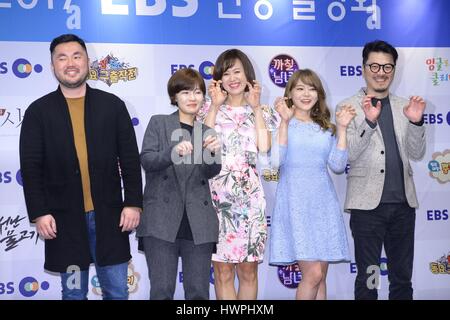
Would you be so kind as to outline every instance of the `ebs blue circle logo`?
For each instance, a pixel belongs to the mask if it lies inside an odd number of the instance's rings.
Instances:
[[[23,186],[22,175],[21,177],[21,172],[19,169],[16,174],[16,178],[17,182],[20,186]]]
[[[208,61],[205,61],[201,63],[199,67],[199,72],[205,80],[209,80],[213,78],[214,65],[212,62]]]
[[[31,277],[26,277],[20,281],[19,286],[19,290],[21,294],[25,297],[31,297],[35,295],[38,291],[40,287],[43,291],[48,290],[50,285],[47,281],[43,281],[39,287],[39,283],[35,278]]]
[[[39,73],[42,72],[43,68],[40,64],[37,64],[33,67],[29,61],[25,59],[21,58],[19,58],[13,63],[12,68],[13,73],[19,78],[24,79],[22,78],[27,78],[32,72],[34,68],[35,73]]]

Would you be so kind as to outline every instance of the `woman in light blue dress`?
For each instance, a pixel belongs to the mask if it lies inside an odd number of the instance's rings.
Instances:
[[[330,112],[325,101],[325,91],[317,74],[307,68],[296,72],[292,75],[286,87],[284,98],[277,98],[275,106],[282,119],[272,150],[272,164],[280,169],[280,179],[277,187],[274,211],[272,217],[270,244],[270,265],[289,265],[298,263],[302,274],[302,279],[297,289],[296,299],[326,299],[326,285],[325,281],[329,262],[341,262],[350,260],[347,238],[342,212],[328,168],[337,173],[344,171],[347,161],[346,128],[355,115],[355,110],[350,106],[345,106],[336,115],[336,126],[330,122]]]

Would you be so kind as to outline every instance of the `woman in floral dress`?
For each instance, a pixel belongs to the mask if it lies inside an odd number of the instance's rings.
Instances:
[[[222,142],[222,169],[219,175],[210,180],[213,203],[219,218],[219,236],[216,253],[212,257],[214,268],[216,298],[221,299],[257,299],[257,273],[258,263],[262,262],[267,234],[267,228],[265,214],[266,203],[262,186],[256,168],[258,152],[265,153],[270,149],[271,139],[270,130],[274,129],[278,119],[270,107],[260,105],[261,86],[255,79],[255,73],[251,62],[244,53],[236,49],[230,49],[220,55],[215,64],[213,79],[207,90],[212,101],[204,105],[197,117],[207,125],[215,128]],[[236,272],[239,280],[239,287],[237,293],[234,284]]]

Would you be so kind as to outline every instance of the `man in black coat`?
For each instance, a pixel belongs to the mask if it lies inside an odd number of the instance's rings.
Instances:
[[[20,159],[26,205],[30,221],[35,223],[39,235],[45,239],[45,269],[61,273],[63,299],[87,299],[89,265],[94,261],[104,299],[128,299],[127,274],[130,257],[129,232],[138,226],[142,209],[142,180],[138,149],[133,126],[124,102],[113,94],[90,88],[86,83],[89,71],[89,59],[84,41],[75,35],[67,34],[55,38],[50,45],[52,67],[56,78],[60,84],[57,90],[33,102],[26,111],[22,125],[20,140]],[[121,182],[123,182],[124,196],[122,197]]]

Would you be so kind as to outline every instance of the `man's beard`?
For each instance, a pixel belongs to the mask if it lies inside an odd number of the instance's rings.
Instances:
[[[388,89],[388,87],[386,87],[384,88],[375,89],[373,90],[377,93],[385,93]]]
[[[85,76],[80,78],[81,79],[75,82],[68,82],[64,80],[59,78],[57,74],[55,72],[55,76],[59,83],[65,87],[73,89],[73,88],[77,88],[81,86],[86,82],[89,77],[89,72],[87,71]]]
[[[383,79],[385,83],[383,87],[376,87],[378,86],[374,85],[374,91],[377,93],[384,93],[389,90],[390,85],[392,81],[388,78],[390,77],[384,76],[386,77],[380,78]],[[374,78],[375,84],[376,82]]]

